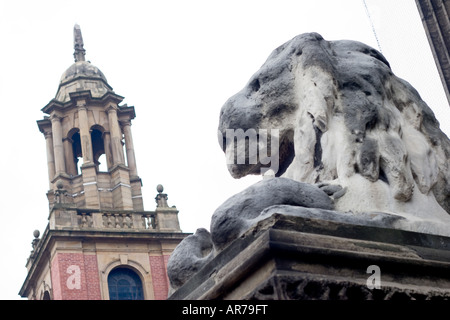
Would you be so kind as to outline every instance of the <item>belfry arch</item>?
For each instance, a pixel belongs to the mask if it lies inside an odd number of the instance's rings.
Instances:
[[[84,162],[79,128],[72,128],[68,133],[64,141],[67,141],[67,145],[64,146],[66,155],[65,164],[66,162],[66,173],[71,176],[81,175],[81,168]],[[90,144],[92,147],[93,160],[98,172],[107,172],[111,166],[111,162],[106,160],[111,153],[106,151],[105,144],[105,129],[99,125],[93,125],[90,130]]]
[[[66,159],[66,167],[67,173],[71,176],[75,176],[81,174],[79,167],[83,164],[82,157],[81,140],[78,128],[72,128],[67,135],[66,141],[69,141],[65,149],[67,154]]]
[[[104,138],[104,133],[105,131],[103,127],[99,125],[94,125],[90,130],[91,136],[91,140],[93,152],[93,159],[96,166],[98,172],[102,171],[105,172],[109,170],[110,164],[106,165],[106,156]],[[99,160],[102,159],[102,161]]]

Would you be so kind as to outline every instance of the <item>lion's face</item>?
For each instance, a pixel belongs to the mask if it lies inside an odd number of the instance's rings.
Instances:
[[[281,161],[275,173],[278,177],[285,171],[289,164],[290,155],[293,155],[293,133],[295,125],[295,117],[298,107],[298,100],[296,96],[295,74],[296,63],[290,57],[296,48],[287,44],[274,50],[262,67],[252,77],[244,88],[229,99],[222,108],[220,115],[219,128],[219,142],[227,156],[231,153],[245,152],[245,150],[238,150],[238,145],[233,143],[232,139],[226,140],[226,129],[237,130],[241,129],[245,132],[253,130],[260,145],[267,149],[270,156],[279,158]],[[260,159],[252,163],[247,150],[245,157],[245,163],[228,163],[228,169],[233,177],[239,178],[249,174],[261,174],[261,167],[268,167],[268,163],[262,164]],[[276,154],[270,154],[271,141],[277,142]],[[267,130],[267,140],[260,136],[260,129]],[[273,135],[272,129],[278,129],[277,136]]]
[[[262,67],[254,74],[245,87],[226,102],[221,111],[219,126],[219,141],[228,159],[228,169],[233,177],[238,178],[250,174],[260,174],[263,167],[268,167],[267,159],[258,156],[277,144],[270,155],[280,160],[274,174],[303,182],[312,183],[333,181],[349,188],[347,199],[339,200],[344,210],[409,210],[419,200],[442,211],[436,203],[435,196],[440,205],[450,212],[449,197],[445,190],[450,190],[450,168],[447,160],[450,155],[450,141],[439,129],[439,125],[432,112],[411,85],[393,74],[387,61],[379,52],[359,42],[353,41],[326,41],[315,32],[298,36],[273,51]],[[239,129],[246,133],[252,130],[255,136],[248,135],[247,143],[239,145],[232,139],[227,139],[226,132]],[[269,133],[276,128],[277,139],[261,139],[260,132],[265,129]],[[252,140],[256,136],[258,158],[252,162]],[[245,154],[245,163],[236,161],[239,154]],[[357,209],[351,207],[355,201],[363,206]]]

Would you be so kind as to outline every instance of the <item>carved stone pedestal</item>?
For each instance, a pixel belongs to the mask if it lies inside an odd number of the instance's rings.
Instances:
[[[374,300],[397,299],[450,299],[450,238],[414,232],[324,220],[276,214],[260,222],[241,237],[233,242],[168,298],[173,300],[190,299],[208,300],[213,299],[267,299]]]

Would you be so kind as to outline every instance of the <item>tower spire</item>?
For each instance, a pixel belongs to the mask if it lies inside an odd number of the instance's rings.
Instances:
[[[79,25],[75,23],[74,30],[74,54],[75,62],[81,61],[85,61],[85,52],[86,52],[83,46],[84,46],[81,30]]]

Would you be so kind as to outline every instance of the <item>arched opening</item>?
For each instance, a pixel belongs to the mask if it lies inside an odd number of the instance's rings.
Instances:
[[[93,150],[94,162],[97,167],[97,171],[101,171],[104,172],[108,171],[106,160],[105,150],[103,138],[103,128],[99,126],[94,126],[91,130],[91,136],[92,146]]]
[[[119,267],[114,269],[109,273],[108,278],[108,284],[109,296],[110,300],[144,300],[143,288],[141,279],[137,273],[131,269],[126,267]]]
[[[68,138],[70,138],[72,142],[73,158],[74,156],[73,160],[75,164],[76,171],[76,175],[82,174],[81,173],[81,167],[83,163],[82,151],[80,133],[79,134],[79,129],[75,128],[68,134]]]
[[[49,291],[45,291],[43,295],[42,300],[51,300],[51,297]]]

